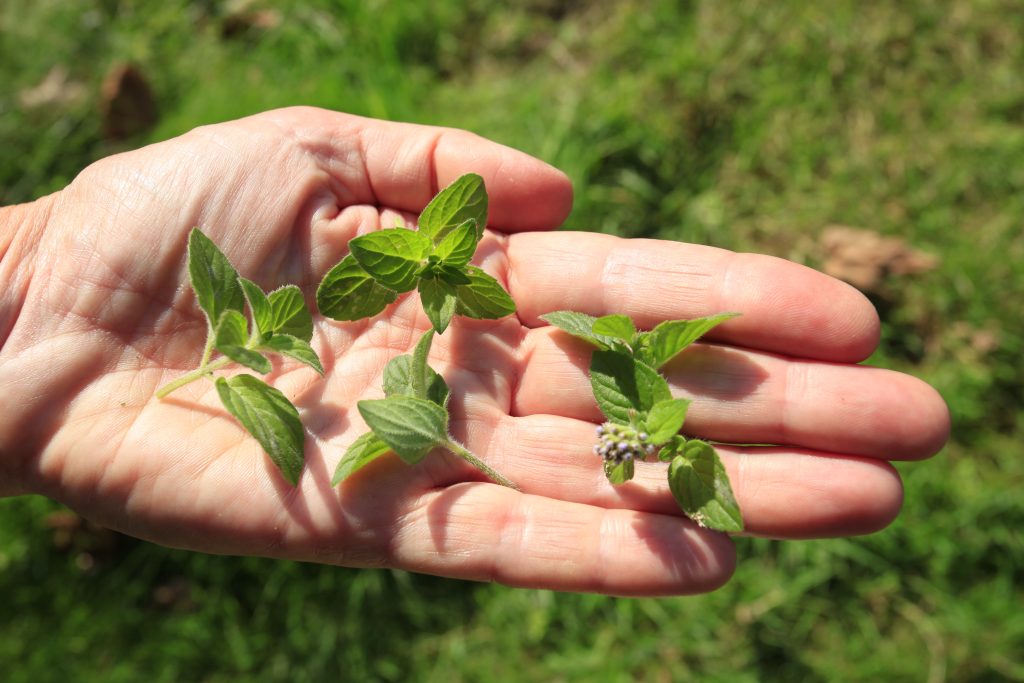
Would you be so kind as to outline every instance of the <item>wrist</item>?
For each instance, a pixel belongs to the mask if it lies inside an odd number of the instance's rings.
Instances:
[[[30,203],[0,207],[0,370],[5,363],[5,348],[23,307],[36,262],[36,254],[57,195],[50,195]],[[5,439],[0,438],[0,497],[19,494],[26,492],[18,466],[20,459],[9,449],[14,446]],[[3,388],[5,396],[0,396],[0,406],[15,398],[11,392],[11,386]],[[0,436],[4,430],[0,421]]]

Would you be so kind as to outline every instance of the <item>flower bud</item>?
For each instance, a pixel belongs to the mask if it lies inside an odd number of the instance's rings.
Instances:
[[[648,443],[649,435],[645,432],[638,432],[631,426],[618,424],[608,421],[596,428],[598,442],[593,449],[595,453],[609,463],[618,464],[637,460],[643,461],[657,450],[656,445]]]

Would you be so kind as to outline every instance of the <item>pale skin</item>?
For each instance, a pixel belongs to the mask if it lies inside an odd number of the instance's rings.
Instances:
[[[387,567],[518,586],[627,595],[687,594],[711,590],[728,580],[737,562],[732,540],[684,519],[667,488],[663,463],[640,464],[635,481],[613,488],[591,450],[599,415],[586,376],[590,347],[540,322],[539,315],[555,310],[629,314],[641,326],[728,311],[742,312],[665,368],[675,394],[694,399],[685,429],[690,434],[727,442],[779,444],[771,448],[720,447],[750,535],[795,539],[867,534],[892,522],[902,503],[902,483],[889,461],[927,458],[939,450],[949,434],[947,407],[934,390],[914,377],[854,364],[872,353],[880,327],[874,309],[856,290],[810,269],[780,259],[679,243],[551,231],[567,217],[573,198],[566,176],[536,159],[465,132],[367,119],[297,107],[198,129],[182,137],[96,162],[64,190],[31,204],[1,209],[0,233],[0,495],[43,493],[104,525],[159,543],[207,552],[258,555],[355,566]],[[517,314],[497,322],[456,319],[448,333],[435,339],[430,362],[452,385],[453,435],[518,485],[521,492],[495,485],[463,461],[439,451],[412,468],[387,455],[332,489],[330,478],[347,445],[367,430],[354,406],[363,398],[380,398],[382,368],[393,355],[408,353],[429,324],[413,292],[371,320],[343,324],[316,316],[313,343],[327,371],[323,378],[297,362],[277,362],[268,380],[297,404],[307,429],[306,466],[297,488],[287,485],[256,443],[220,406],[212,383],[202,379],[159,401],[155,389],[194,367],[202,354],[207,326],[188,286],[185,248],[189,229],[198,225],[221,247],[242,274],[266,288],[298,283],[311,301],[319,278],[345,254],[351,237],[401,223],[408,225],[438,189],[467,171],[483,175],[491,200],[489,229],[474,261],[504,283],[519,306]]]

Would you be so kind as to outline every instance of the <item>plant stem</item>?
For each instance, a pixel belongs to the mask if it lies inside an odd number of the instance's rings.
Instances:
[[[205,364],[169,383],[158,389],[155,395],[160,400],[177,389],[213,372],[229,364],[232,359],[225,357],[221,357],[214,361]]]
[[[211,357],[215,342],[215,332],[208,322],[208,332],[204,350],[199,367],[200,368],[205,368],[209,362]]]
[[[460,444],[452,439],[448,439],[447,443],[443,444],[446,448],[486,474],[491,479],[495,482],[518,491],[521,490],[517,485],[486,464],[470,451]]]
[[[420,398],[426,398],[426,388],[425,379],[427,364],[427,358],[434,334],[434,330],[431,329],[426,331],[421,339],[416,346],[414,352],[410,370],[410,381],[413,396]]]

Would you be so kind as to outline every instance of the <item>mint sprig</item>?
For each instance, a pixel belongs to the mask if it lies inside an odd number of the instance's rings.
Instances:
[[[312,337],[312,317],[299,287],[288,285],[267,294],[254,282],[240,277],[233,265],[214,243],[196,227],[190,232],[188,244],[188,270],[197,301],[207,320],[207,339],[199,365],[196,369],[160,388],[155,394],[160,399],[179,388],[201,378],[213,379],[213,373],[234,362],[263,374],[270,373],[272,366],[268,354],[282,355],[306,364],[322,375],[324,371],[319,358],[309,343]],[[216,390],[224,406],[261,445],[289,483],[296,486],[303,466],[305,434],[296,408],[280,391],[251,375],[244,374],[228,378],[220,377],[215,380]],[[251,321],[244,316],[247,301],[251,312]]]
[[[377,315],[400,294],[416,289],[433,328],[439,333],[444,333],[455,314],[478,319],[496,319],[515,313],[515,304],[498,281],[480,269],[469,265],[483,235],[486,224],[488,201],[483,179],[477,174],[466,174],[438,193],[419,215],[419,229],[394,228],[377,231],[355,238],[349,242],[350,254],[329,271],[320,284],[316,297],[318,308],[323,315],[336,320],[349,321]]]
[[[516,489],[516,485],[484,462],[450,435],[447,403],[450,393],[445,380],[428,365],[427,358],[435,332],[431,329],[424,333],[411,355],[400,355],[390,361],[384,371],[385,399],[358,401],[357,408],[371,430],[356,439],[338,463],[331,485],[337,485],[357,471],[377,458],[392,451],[408,464],[416,464],[434,449],[443,448],[462,458],[482,471],[495,482]]]
[[[434,333],[443,334],[456,314],[475,319],[498,319],[514,313],[517,308],[509,294],[496,279],[470,264],[485,230],[489,202],[482,177],[467,173],[439,192],[420,214],[416,231],[404,228],[385,229],[354,238],[349,243],[350,253],[329,271],[318,287],[316,301],[322,315],[343,322],[375,316],[401,295],[415,289],[432,328],[418,341],[413,354],[394,357],[384,369],[384,399],[358,401],[357,408],[371,431],[355,440],[338,464],[332,483],[336,485],[383,454],[393,452],[409,464],[417,463],[433,449],[444,448],[474,465],[495,482],[517,489],[514,484],[452,438],[449,432],[447,403],[450,393],[447,383],[426,362]]]
[[[665,321],[649,331],[638,331],[629,316],[615,314],[598,318],[574,311],[556,311],[540,317],[548,323],[597,347],[592,356],[590,367],[591,384],[597,405],[608,420],[597,428],[598,441],[593,450],[602,459],[607,479],[618,486],[634,477],[635,463],[656,454],[660,461],[669,462],[668,481],[671,492],[685,514],[702,526],[728,532],[743,531],[743,520],[724,467],[715,449],[705,441],[684,438],[680,433],[691,401],[672,397],[667,382],[659,370],[705,333],[738,313],[727,313],[690,320]]]

